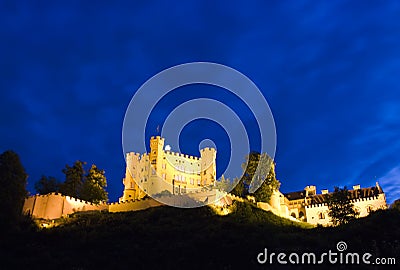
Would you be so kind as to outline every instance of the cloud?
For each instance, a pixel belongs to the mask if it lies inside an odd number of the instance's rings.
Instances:
[[[387,174],[380,178],[379,182],[381,186],[386,194],[387,200],[388,203],[392,204],[395,200],[400,199],[400,165],[396,167],[395,167],[387,173]]]

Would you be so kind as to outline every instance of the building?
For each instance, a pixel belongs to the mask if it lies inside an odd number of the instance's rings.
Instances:
[[[319,224],[324,225],[330,225],[332,224],[328,215],[327,197],[330,196],[328,190],[322,190],[322,194],[316,194],[316,186],[307,186],[303,191],[292,192],[284,194],[288,201],[288,208],[290,216],[299,220],[315,225]],[[386,209],[387,207],[386,198],[384,192],[377,181],[376,185],[372,187],[362,188],[358,185],[353,186],[353,189],[349,191],[350,200],[360,217],[365,217],[372,211],[380,209]]]
[[[239,198],[220,190],[215,187],[216,175],[216,150],[212,148],[205,148],[200,150],[200,158],[170,151],[170,146],[164,146],[164,138],[157,136],[150,139],[150,152],[142,154],[130,152],[126,154],[126,172],[123,180],[124,188],[123,195],[117,202],[109,204],[104,203],[97,205],[59,194],[53,193],[46,195],[37,195],[27,198],[22,211],[40,219],[55,219],[68,216],[73,213],[82,211],[105,210],[111,212],[134,211],[141,210],[166,204],[184,207],[197,206],[210,204],[222,213],[228,213],[229,207],[235,199],[243,202],[243,198]],[[274,189],[269,202],[256,202],[254,197],[250,198],[259,208],[270,211],[279,216],[293,220],[303,221],[315,225],[332,225],[328,213],[327,198],[330,193],[323,189],[321,194],[317,194],[315,186],[311,185],[304,188],[303,190],[284,194]],[[360,217],[367,216],[371,211],[387,208],[385,194],[377,182],[374,187],[360,188],[360,185],[353,186],[353,190],[349,191],[351,201]],[[164,195],[162,202],[153,198]],[[271,169],[275,169],[274,162]]]
[[[170,151],[170,147],[164,147],[164,138],[158,136],[150,138],[150,153],[141,154],[132,152],[126,154],[126,168],[125,177],[123,180],[124,188],[123,195],[118,202],[141,199],[148,195],[152,196],[158,194],[180,194],[193,193],[198,191],[205,187],[213,186],[216,179],[216,150],[213,148],[205,148],[200,150],[200,157],[196,157]]]

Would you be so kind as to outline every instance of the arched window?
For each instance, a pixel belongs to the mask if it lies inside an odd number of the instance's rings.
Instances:
[[[367,212],[369,213],[373,212],[373,206],[372,205],[368,205],[367,208]]]
[[[296,218],[296,214],[295,213],[291,213],[291,216],[294,218]]]
[[[325,219],[325,214],[322,212],[321,211],[318,215],[319,219]]]
[[[301,210],[299,213],[299,219],[303,219],[304,218],[304,214]]]

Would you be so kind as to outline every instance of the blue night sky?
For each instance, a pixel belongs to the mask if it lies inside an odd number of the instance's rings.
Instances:
[[[231,1],[186,1],[173,5],[167,1],[115,1],[111,4],[92,4],[75,1],[61,3],[37,1],[0,1],[1,73],[0,111],[1,117],[0,152],[11,149],[18,153],[28,174],[28,189],[34,194],[33,184],[43,174],[57,177],[63,181],[62,168],[78,159],[97,164],[106,171],[110,201],[115,201],[122,194],[125,166],[121,143],[122,125],[126,108],[135,92],[146,80],[166,68],[192,61],[208,61],[227,65],[241,72],[253,80],[265,96],[274,115],[277,132],[277,175],[283,192],[299,190],[310,184],[316,185],[318,191],[325,188],[332,190],[335,185],[351,185],[371,186],[378,179],[391,202],[400,196],[400,2],[393,1],[266,1],[235,3]],[[158,124],[181,101],[197,97],[195,93],[218,99],[236,110],[242,120],[250,125],[253,120],[241,103],[221,90],[210,86],[188,86],[177,90],[163,100],[151,115],[146,133],[149,137]],[[215,124],[200,120],[186,126],[181,137],[182,149],[197,156],[198,142],[210,136],[216,139],[219,154],[217,166],[227,166],[224,154],[229,147],[224,130]]]

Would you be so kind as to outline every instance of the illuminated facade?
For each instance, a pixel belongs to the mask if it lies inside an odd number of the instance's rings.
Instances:
[[[164,148],[164,138],[157,136],[150,139],[150,153],[141,154],[132,152],[126,154],[126,172],[123,180],[124,188],[123,196],[118,200],[121,202],[132,200],[138,200],[144,198],[147,194],[151,196],[157,194],[182,194],[195,192],[204,187],[213,186],[216,178],[216,150],[213,148],[205,148],[200,150],[200,157],[195,157],[170,151],[168,146]]]
[[[304,190],[295,192],[287,193],[283,195],[287,198],[287,204],[290,217],[315,225],[319,224],[322,225],[331,225],[332,223],[328,214],[329,210],[327,204],[327,198],[330,193],[326,190],[322,190],[322,194],[316,194],[316,186],[307,186]],[[360,185],[355,185],[352,190],[349,190],[350,201],[354,206],[354,208],[359,215],[357,217],[365,217],[371,212],[380,209],[387,209],[386,197],[378,182],[377,181],[374,187],[360,188]]]

